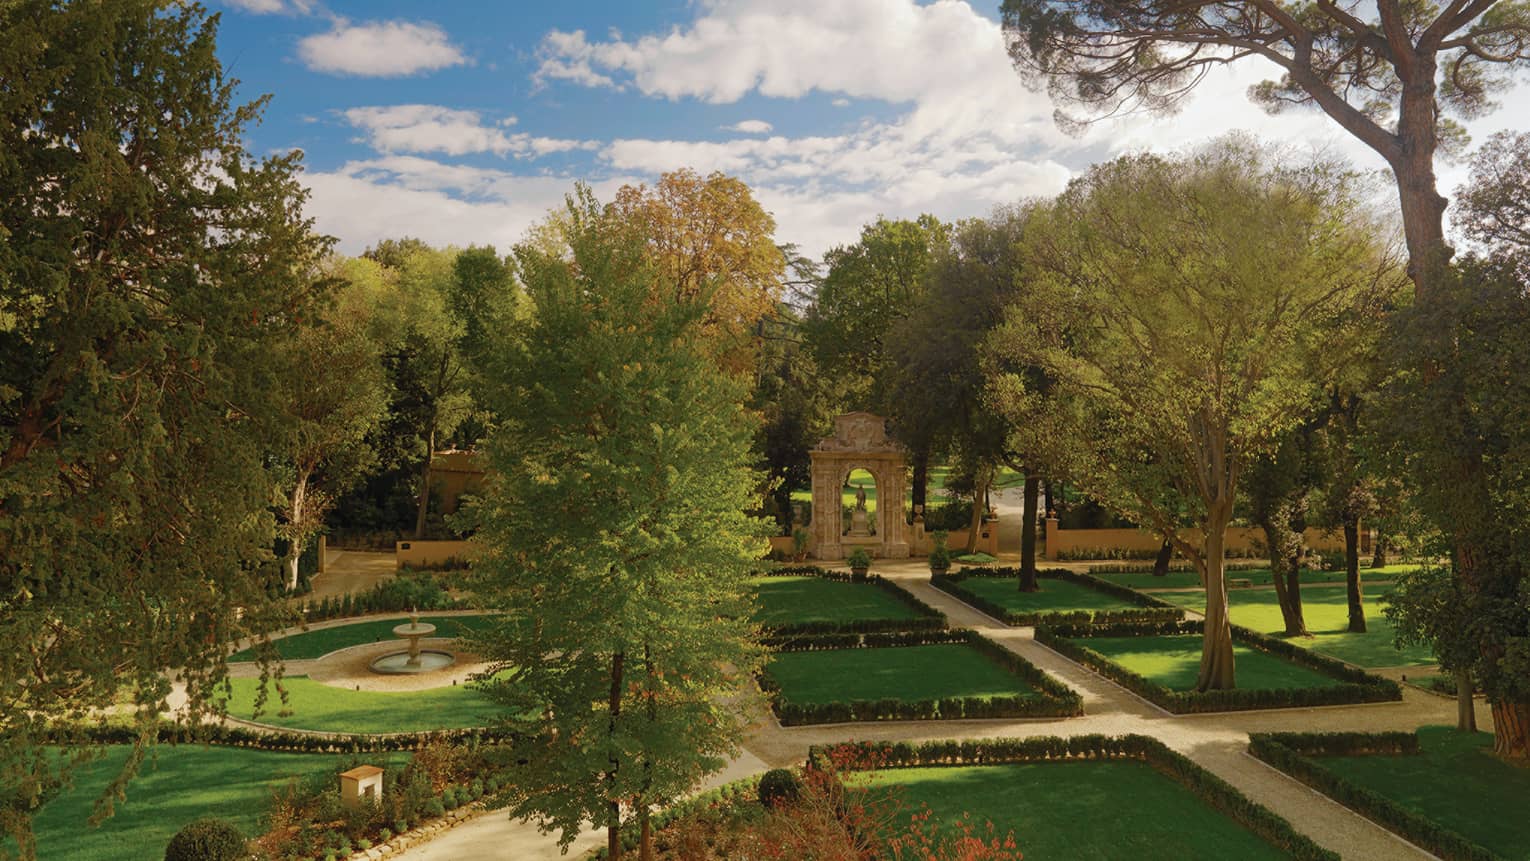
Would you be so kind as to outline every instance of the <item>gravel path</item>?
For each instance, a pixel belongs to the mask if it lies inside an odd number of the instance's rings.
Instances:
[[[1403,702],[1312,708],[1174,716],[1034,641],[1032,629],[1008,627],[930,585],[923,560],[879,563],[875,571],[947,615],[953,627],[973,628],[1028,660],[1084,695],[1084,717],[1065,719],[950,721],[906,721],[781,728],[760,701],[754,705],[758,717],[746,742],[744,756],[728,770],[729,779],[772,767],[800,765],[811,745],[855,739],[884,741],[1135,733],[1156,737],[1275,811],[1320,844],[1353,861],[1392,861],[1435,857],[1246,754],[1248,733],[1266,731],[1365,731],[1410,730],[1422,725],[1455,723],[1455,702],[1404,686]],[[558,851],[551,837],[536,835],[534,827],[491,815],[398,857],[419,861],[461,857],[488,857],[475,852],[489,846],[516,846],[516,858],[554,858]]]

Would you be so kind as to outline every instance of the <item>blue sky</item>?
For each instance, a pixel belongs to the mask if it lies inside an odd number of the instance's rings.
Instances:
[[[310,215],[351,254],[382,238],[410,235],[438,244],[512,244],[581,178],[605,200],[622,184],[649,181],[670,169],[722,170],[746,180],[778,222],[777,238],[815,254],[856,237],[861,225],[879,215],[967,217],[1031,196],[1054,194],[1090,163],[1135,149],[1181,149],[1237,128],[1304,150],[1337,150],[1365,168],[1380,162],[1314,111],[1271,118],[1246,101],[1245,90],[1270,72],[1249,62],[1214,75],[1178,114],[1166,117],[1129,116],[1096,125],[1077,138],[1057,130],[1049,98],[1010,69],[997,23],[998,0],[970,4],[961,0],[662,0],[658,2],[341,2],[337,0],[211,0],[223,15],[219,53],[245,98],[272,94],[263,123],[250,131],[250,148],[258,153],[304,150]],[[1502,127],[1530,127],[1523,83],[1501,110],[1470,125],[1476,138]],[[1448,188],[1460,179],[1459,167],[1445,167],[1441,181]]]

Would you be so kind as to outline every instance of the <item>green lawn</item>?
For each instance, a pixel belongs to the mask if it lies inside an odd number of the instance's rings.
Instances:
[[[251,837],[258,831],[269,789],[289,777],[331,773],[349,759],[341,755],[274,752],[240,748],[161,745],[127,789],[127,800],[117,805],[115,815],[96,829],[84,826],[96,798],[129,754],[126,746],[110,746],[105,757],[81,768],[71,789],[49,802],[36,817],[39,859],[69,859],[73,861],[139,861],[162,858],[164,845],[183,824],[205,815],[229,819]],[[403,754],[385,754],[380,757],[402,760]]]
[[[1348,632],[1347,598],[1345,587],[1319,586],[1302,589],[1304,616],[1312,638],[1292,638],[1290,642],[1362,667],[1385,667],[1431,665],[1436,661],[1428,647],[1414,646],[1399,650],[1394,645],[1394,629],[1381,613],[1381,592],[1367,594],[1365,605],[1368,632],[1361,634]],[[1274,589],[1261,590],[1240,590],[1228,592],[1232,623],[1264,633],[1279,634],[1285,629]],[[1197,611],[1205,610],[1203,593],[1166,593],[1157,596]]]
[[[776,576],[757,578],[753,581],[757,588],[759,608],[754,617],[756,621],[768,625],[814,622],[844,622],[874,620],[913,620],[921,617],[914,609],[880,587],[869,584],[830,580],[812,576]]]
[[[897,787],[912,814],[927,804],[935,818],[954,823],[966,812],[975,823],[993,822],[997,833],[1013,832],[1026,861],[1073,861],[1081,859],[1276,859],[1286,856],[1248,830],[1206,805],[1189,791],[1140,761],[1086,761],[980,766],[890,769],[865,776],[869,785]]]
[[[230,715],[282,727],[349,733],[409,732],[489,725],[500,713],[500,709],[475,689],[465,686],[451,686],[420,691],[389,692],[357,691],[321,684],[303,676],[291,676],[282,681],[289,694],[289,715],[278,714],[283,708],[274,690],[270,694],[264,711],[258,718],[252,715],[257,679],[231,679],[234,693],[228,708]]]
[[[1015,578],[1001,577],[969,577],[960,581],[962,587],[1013,612],[1025,613],[1036,612],[1058,612],[1138,609],[1138,605],[1073,582],[1049,578],[1040,578],[1038,582],[1041,588],[1040,592],[1020,592]]]
[[[1448,727],[1426,727],[1419,730],[1422,752],[1416,756],[1383,756],[1325,757],[1320,760],[1325,767],[1478,843],[1512,861],[1530,861],[1530,768],[1512,766],[1491,754],[1492,736],[1486,733],[1461,734]]]
[[[1198,676],[1203,640],[1199,633],[1133,637],[1091,637],[1078,642],[1130,670],[1172,690],[1187,691],[1194,689]],[[1340,682],[1315,670],[1278,658],[1240,644],[1234,643],[1237,687],[1250,690],[1312,688],[1336,685]]]
[[[770,658],[769,672],[780,685],[783,700],[800,704],[817,704],[894,698],[911,701],[953,697],[992,697],[1035,693],[1029,685],[989,658],[963,643],[912,646],[791,652],[777,653]]]
[[[403,642],[392,635],[393,628],[408,620],[399,618],[381,619],[310,631],[292,635],[272,641],[279,655],[283,660],[299,660],[314,659],[339,649],[382,641]],[[437,625],[436,635],[442,637],[455,637],[466,631],[488,627],[492,616],[456,616],[450,617],[422,616],[420,622]],[[252,648],[243,650],[230,657],[233,662],[255,661],[255,652]]]
[[[1095,576],[1132,588],[1148,591],[1159,589],[1184,588],[1200,588],[1199,575],[1194,571],[1172,571],[1161,577],[1155,577],[1150,573],[1096,573]],[[1396,564],[1379,569],[1361,568],[1361,581],[1389,579],[1399,574],[1416,569],[1413,565]],[[1267,568],[1234,571],[1230,570],[1226,573],[1227,579],[1245,579],[1256,585],[1269,585],[1273,579],[1273,572]],[[1344,583],[1346,572],[1305,569],[1301,573],[1301,582],[1306,583]]]

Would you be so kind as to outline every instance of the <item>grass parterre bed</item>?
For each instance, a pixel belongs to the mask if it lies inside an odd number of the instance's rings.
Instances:
[[[1160,578],[1153,576],[1150,571],[1119,571],[1120,566],[1110,565],[1091,566],[1090,573],[1107,581],[1135,589],[1149,591],[1162,589],[1201,588],[1199,574],[1193,570],[1172,570]],[[1248,580],[1252,586],[1267,586],[1272,584],[1273,572],[1268,567],[1234,568],[1229,566],[1225,574],[1228,579]],[[1303,584],[1319,584],[1344,583],[1346,575],[1343,570],[1302,569],[1300,579]],[[1413,570],[1414,566],[1394,565],[1379,569],[1361,568],[1362,579],[1388,579],[1402,572]]]
[[[258,680],[250,678],[230,679],[233,690],[228,706],[229,716],[279,727],[341,733],[377,733],[410,732],[486,726],[503,715],[502,711],[482,693],[470,686],[460,685],[414,691],[358,691],[326,685],[304,676],[285,677],[281,683],[288,692],[288,702],[284,707],[272,685],[262,714],[255,716],[254,707]]]
[[[1028,662],[969,630],[795,638],[774,643],[778,649],[760,679],[762,688],[771,693],[776,714],[785,726],[863,720],[939,719],[1076,715],[1081,713],[1081,697]]]
[[[408,616],[395,616],[384,619],[374,619],[292,634],[271,641],[281,660],[306,660],[315,659],[340,649],[377,642],[405,643],[393,635],[393,627],[408,621]],[[455,638],[468,631],[484,629],[492,624],[493,616],[464,615],[460,616],[421,616],[420,622],[434,624],[436,628],[435,637]],[[256,646],[235,653],[229,658],[229,662],[251,662],[256,660]]]
[[[1364,668],[1433,665],[1436,660],[1428,646],[1411,646],[1400,650],[1395,646],[1394,628],[1381,612],[1382,591],[1374,591],[1365,597],[1367,633],[1349,633],[1346,587],[1319,586],[1302,588],[1303,607],[1310,638],[1280,638],[1290,643]],[[1229,614],[1234,624],[1274,636],[1284,631],[1284,623],[1274,589],[1229,590]],[[1199,611],[1204,609],[1204,593],[1166,593],[1158,596],[1181,606]]]
[[[772,633],[799,633],[803,634],[931,629],[945,628],[945,616],[884,578],[873,575],[861,577],[811,566],[795,566],[778,570],[753,581],[757,590],[758,606],[754,619]]]
[[[131,749],[124,744],[107,747],[103,758],[84,765],[77,773],[74,784],[39,810],[35,822],[39,858],[78,861],[137,861],[160,858],[169,839],[182,825],[206,815],[229,819],[248,836],[256,835],[270,789],[291,777],[303,778],[331,772],[347,758],[339,754],[303,754],[229,747],[157,746],[137,777],[128,787],[126,800],[116,805],[115,814],[96,828],[83,826],[102,790],[121,767]],[[379,765],[391,758],[407,758],[406,754],[373,754]]]
[[[863,743],[840,746],[838,754],[814,747],[809,762],[846,758],[845,751],[865,751],[849,755],[878,762],[882,766],[859,777],[866,785],[900,787],[910,805],[928,804],[933,816],[952,822],[967,813],[975,823],[992,822],[1000,835],[1012,830],[1026,859],[1205,858],[1296,858],[1305,861],[1331,861],[1338,858],[1295,831],[1289,823],[1155,739],[1134,735],[1115,737],[1093,735],[1069,738],[1043,737],[907,744]]]
[[[993,568],[964,571],[954,576],[933,576],[930,584],[1009,625],[1099,624],[1112,622],[1177,620],[1183,617],[1183,610],[1154,598],[1091,576],[1060,569],[1038,571],[1039,592],[1021,592],[1018,588],[1018,570],[1013,568]]]
[[[1401,687],[1395,682],[1234,625],[1233,633],[1238,688],[1197,693],[1194,689],[1199,667],[1203,625],[1198,620],[1173,623],[1095,626],[1065,626],[1037,629],[1036,640],[1112,679],[1170,712],[1188,713],[1343,704],[1401,700]]]
[[[1486,733],[1462,734],[1449,727],[1424,727],[1415,734],[1268,734],[1251,737],[1251,753],[1445,859],[1504,859],[1530,861],[1530,818],[1525,814],[1530,800],[1530,769],[1513,766],[1492,754],[1492,736]]]

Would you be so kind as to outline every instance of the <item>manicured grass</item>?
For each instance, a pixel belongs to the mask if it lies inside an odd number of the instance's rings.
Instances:
[[[1491,733],[1462,734],[1449,727],[1425,727],[1418,730],[1421,752],[1415,756],[1378,755],[1319,758],[1320,763],[1334,772],[1444,826],[1511,860],[1530,861],[1530,816],[1526,816],[1530,798],[1530,768],[1513,766],[1493,755]]]
[[[299,660],[314,659],[339,649],[382,641],[403,642],[393,635],[393,628],[408,621],[405,617],[366,621],[294,634],[272,641],[278,654],[283,660]],[[419,622],[434,624],[437,628],[435,637],[456,637],[466,631],[487,627],[492,617],[482,616],[456,616],[448,617],[422,616]],[[249,648],[234,654],[229,660],[233,662],[255,661],[255,649]]]
[[[953,825],[965,813],[983,835],[982,823],[992,821],[999,836],[1011,830],[1026,861],[1090,859],[1278,859],[1286,856],[1251,832],[1211,808],[1186,789],[1140,761],[1085,761],[1079,762],[898,769],[880,771],[862,777],[869,785],[889,787],[901,793],[912,814],[927,804],[933,816]]]
[[[1200,588],[1199,575],[1194,571],[1172,571],[1161,577],[1155,577],[1150,573],[1096,573],[1095,576],[1132,588],[1148,591],[1157,589]],[[1247,579],[1255,586],[1270,585],[1273,579],[1273,572],[1268,568],[1226,571],[1227,579]],[[1413,565],[1395,564],[1379,569],[1361,568],[1361,581],[1388,579],[1415,569]],[[1304,583],[1344,583],[1346,572],[1303,569],[1300,580]]]
[[[127,757],[127,746],[111,746],[103,759],[90,763],[77,772],[74,786],[44,806],[35,819],[39,858],[78,861],[138,861],[161,858],[165,844],[182,825],[206,815],[232,820],[248,837],[256,835],[270,789],[294,775],[301,778],[333,772],[350,758],[341,755],[274,752],[241,748],[161,745],[127,789],[127,800],[117,805],[114,816],[95,829],[84,826],[96,799]],[[403,754],[370,755],[368,761],[382,766],[389,757],[402,761]]]
[[[1079,641],[1084,645],[1126,668],[1154,682],[1176,691],[1191,691],[1197,682],[1203,638],[1195,633],[1133,637],[1092,637]],[[1295,664],[1234,642],[1237,684],[1239,688],[1255,690],[1325,687],[1341,683],[1313,669]]]
[[[349,733],[383,733],[486,726],[503,712],[482,694],[469,686],[451,686],[420,691],[383,692],[350,690],[322,684],[303,676],[286,677],[282,683],[289,693],[288,715],[279,714],[284,709],[274,689],[269,693],[265,709],[258,718],[253,715],[257,679],[231,679],[234,694],[227,707],[230,715],[282,727]]]
[[[1345,587],[1321,586],[1302,589],[1304,615],[1311,638],[1293,638],[1287,641],[1362,667],[1387,667],[1429,665],[1436,662],[1428,647],[1412,646],[1398,651],[1394,644],[1394,629],[1381,612],[1381,592],[1370,592],[1365,599],[1367,633],[1348,633],[1347,597]],[[1276,594],[1273,589],[1265,590],[1242,590],[1229,592],[1230,615],[1233,623],[1263,633],[1277,635],[1285,630]],[[1204,610],[1204,595],[1198,593],[1166,593],[1157,596],[1196,611]]]
[[[1017,579],[1005,577],[968,577],[960,581],[961,587],[1014,612],[1029,613],[1141,609],[1137,605],[1080,584],[1052,578],[1039,578],[1041,590],[1037,592],[1022,592],[1017,589]]]
[[[759,608],[754,617],[756,621],[766,625],[778,625],[812,622],[846,622],[876,620],[911,620],[921,618],[914,609],[879,587],[871,584],[838,581],[812,576],[776,576],[755,578]]]
[[[955,697],[992,697],[1036,693],[1026,683],[989,658],[967,645],[958,643],[895,647],[786,652],[772,655],[768,671],[780,686],[782,699],[803,705],[894,698],[908,701]]]

